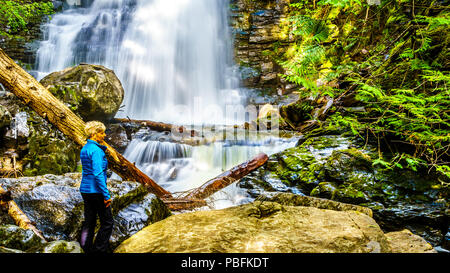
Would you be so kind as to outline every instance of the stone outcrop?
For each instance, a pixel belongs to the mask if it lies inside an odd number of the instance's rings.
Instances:
[[[119,109],[124,97],[124,91],[121,83],[113,71],[100,65],[81,64],[77,66],[67,68],[61,71],[50,73],[39,82],[58,98],[69,106],[71,110],[81,117],[85,122],[92,120],[108,121],[113,118]]]
[[[295,87],[291,84],[287,83],[277,75],[284,71],[275,60],[276,57],[282,55],[293,41],[293,39],[289,34],[289,25],[287,20],[290,0],[272,0],[258,1],[232,0],[230,4],[231,8],[231,24],[234,35],[235,61],[239,66],[242,82],[247,87],[256,88],[264,90],[276,91],[281,95],[288,93]]]
[[[37,50],[39,45],[38,41],[42,39],[43,35],[41,28],[42,25],[49,20],[50,16],[36,13],[32,10],[27,17],[26,27],[19,30],[13,30],[7,25],[8,21],[0,19],[0,47],[13,59],[26,69],[31,69],[35,64]],[[44,3],[53,2],[54,6],[54,11],[58,11],[58,5],[55,4],[63,1],[37,0],[31,0],[29,1],[16,1],[14,2],[30,4],[30,2],[39,2]],[[19,20],[17,17],[15,20]]]

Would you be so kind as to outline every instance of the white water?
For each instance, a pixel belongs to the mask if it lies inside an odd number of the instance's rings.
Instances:
[[[69,9],[55,15],[45,27],[45,35],[37,54],[37,78],[40,79],[49,73],[84,62],[103,65],[114,70],[125,90],[124,107],[118,116],[188,125],[195,124],[243,124],[242,117],[227,116],[226,106],[239,106],[243,102],[239,90],[239,80],[233,69],[232,52],[232,42],[227,19],[228,0],[95,0],[90,7]],[[259,137],[239,143],[221,142],[195,147],[168,142],[134,139],[123,155],[170,192],[181,192],[197,187],[226,170],[251,158],[261,152],[271,154],[295,145],[296,140],[286,141],[270,136]],[[220,208],[238,204],[247,201],[246,193],[234,184],[212,196],[214,208]]]
[[[130,161],[134,162],[136,166],[158,182],[158,184],[170,192],[175,193],[179,193],[187,191],[200,186],[204,183],[221,173],[252,158],[262,152],[270,155],[288,148],[295,146],[297,139],[289,139],[285,140],[271,137],[256,137],[249,141],[245,141],[238,145],[233,145],[226,141],[216,142],[209,145],[193,146],[168,142],[148,141],[144,141],[140,139],[134,139],[127,148],[123,155]],[[237,187],[236,182],[210,197],[207,201],[211,208],[219,209],[251,201],[245,191]],[[118,179],[118,175],[112,178]]]

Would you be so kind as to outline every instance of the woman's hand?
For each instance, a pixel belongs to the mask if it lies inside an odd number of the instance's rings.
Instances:
[[[109,207],[111,203],[111,199],[107,199],[109,200],[104,200],[104,203],[107,209]]]

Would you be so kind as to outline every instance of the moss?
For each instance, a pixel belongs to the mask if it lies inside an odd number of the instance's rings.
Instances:
[[[27,175],[60,174],[76,171],[80,148],[72,141],[63,136],[57,129],[47,123],[41,118],[36,116],[36,114],[30,114],[29,125],[31,134],[28,138],[28,153],[24,158],[25,166],[24,173]]]
[[[164,219],[172,215],[171,211],[168,208],[159,198],[154,198],[152,201],[150,208],[149,214],[149,219],[151,223],[154,223]]]
[[[317,162],[315,158],[307,149],[300,147],[294,147],[275,155],[278,164],[272,163],[268,165],[268,170],[274,172],[279,179],[288,186],[296,186],[302,189],[306,189],[308,191],[314,188],[322,174],[321,169],[321,163]]]

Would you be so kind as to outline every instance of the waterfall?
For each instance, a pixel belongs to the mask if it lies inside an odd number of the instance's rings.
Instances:
[[[91,3],[68,9],[54,15],[51,21],[44,26],[44,36],[37,53],[36,76],[38,80],[48,74],[82,62],[102,65],[114,70],[125,90],[123,109],[116,116],[186,125],[211,125],[242,124],[245,119],[236,109],[244,109],[239,88],[239,79],[233,61],[232,39],[228,24],[229,0],[96,0]],[[235,141],[223,140],[208,145],[190,146],[148,137],[152,133],[144,132],[144,136],[136,134],[124,153],[125,157],[164,188],[173,193],[190,190],[238,164],[245,162],[261,152],[271,154],[295,145],[296,140],[285,140],[271,136],[255,136],[250,140]],[[215,207],[221,208],[248,201],[245,192],[237,187],[236,183],[213,195]],[[234,110],[227,114],[228,105]]]
[[[95,0],[89,7],[73,8],[58,14],[45,26],[44,38],[37,53],[37,78],[40,79],[47,74],[83,62],[102,65],[114,70],[125,90],[123,109],[117,116],[151,120],[180,124],[229,124],[240,122],[226,116],[226,105],[241,105],[242,98],[239,93],[239,80],[233,68],[231,35],[228,30],[227,0]]]

